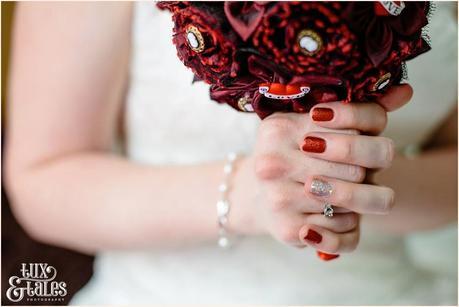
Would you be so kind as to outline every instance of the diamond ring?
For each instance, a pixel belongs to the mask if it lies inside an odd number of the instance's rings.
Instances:
[[[328,203],[326,203],[323,210],[323,215],[328,218],[332,218],[334,213],[334,210],[332,205]]]

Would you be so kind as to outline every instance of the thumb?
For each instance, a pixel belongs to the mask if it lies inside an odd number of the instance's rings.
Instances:
[[[402,84],[400,85],[396,85],[389,88],[385,95],[380,98],[378,102],[387,112],[391,112],[396,110],[400,108],[410,101],[412,97],[413,93],[412,87],[408,84]]]

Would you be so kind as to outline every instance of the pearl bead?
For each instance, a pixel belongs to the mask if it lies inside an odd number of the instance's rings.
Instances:
[[[231,153],[228,153],[227,159],[231,162],[234,162],[236,160],[237,156],[237,154],[233,152],[229,152]]]
[[[220,237],[218,241],[218,245],[223,248],[225,248],[229,246],[229,241],[227,237]]]
[[[217,212],[218,216],[222,217],[229,213],[229,204],[228,202],[224,200],[221,200],[217,202]]]
[[[220,192],[226,192],[228,187],[227,186],[226,184],[221,184],[218,189],[219,189]]]
[[[229,174],[231,173],[233,169],[232,165],[231,165],[228,164],[224,166],[223,170],[225,174]]]

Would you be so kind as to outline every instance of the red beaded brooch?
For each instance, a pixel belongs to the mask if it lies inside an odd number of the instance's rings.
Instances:
[[[210,97],[220,103],[226,103],[239,111],[255,112],[262,118],[276,112],[307,112],[316,103],[335,101],[356,102],[373,101],[391,85],[400,83],[405,77],[405,62],[429,50],[428,39],[423,28],[427,25],[431,7],[429,2],[388,1],[368,2],[298,2],[294,1],[280,2],[198,2],[164,1],[157,4],[159,8],[171,11],[174,24],[173,40],[180,60],[195,73],[195,80],[202,80],[210,84]]]

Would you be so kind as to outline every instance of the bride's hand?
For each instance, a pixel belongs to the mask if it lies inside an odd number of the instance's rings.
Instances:
[[[376,103],[354,104],[328,103],[315,106],[310,114],[275,114],[267,118],[261,123],[256,147],[253,155],[242,162],[240,171],[236,174],[234,195],[235,205],[239,202],[244,203],[245,210],[249,208],[251,218],[240,219],[245,226],[252,221],[258,232],[267,232],[280,241],[297,246],[308,245],[327,253],[339,253],[352,251],[356,248],[359,238],[359,217],[357,213],[368,214],[387,214],[393,205],[394,194],[390,188],[364,184],[365,168],[379,169],[389,167],[393,158],[394,152],[392,141],[383,137],[358,135],[357,131],[377,135],[385,128],[387,119],[385,109]],[[411,93],[404,98],[402,94],[386,100],[386,110],[395,109],[397,104],[393,98],[408,101]],[[332,218],[325,217],[322,213],[326,203],[332,204],[336,212]],[[317,185],[324,187],[323,191],[318,191]]]

